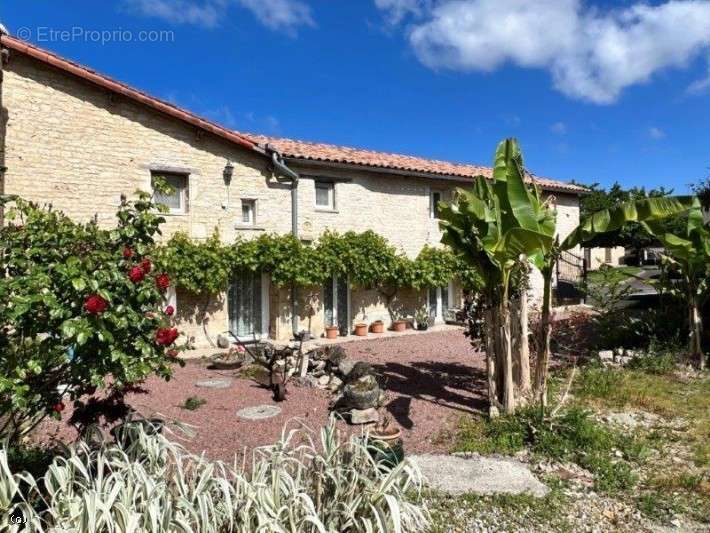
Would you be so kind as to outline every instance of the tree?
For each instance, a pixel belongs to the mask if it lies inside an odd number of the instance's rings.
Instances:
[[[614,208],[629,202],[651,198],[670,197],[674,192],[663,187],[647,191],[644,187],[635,187],[625,190],[617,181],[607,191],[595,183],[589,186],[589,193],[584,195],[580,198],[580,219],[585,219],[600,211]],[[612,247],[619,246],[631,248],[637,251],[650,246],[658,246],[662,244],[638,222],[630,222],[615,230],[598,234],[585,243],[585,247]],[[678,217],[665,218],[663,223],[668,227],[668,231],[674,232],[682,229],[684,222]]]
[[[662,243],[666,250],[668,256],[683,278],[690,330],[689,345],[690,356],[698,360],[700,369],[705,368],[705,358],[701,344],[703,326],[700,311],[708,293],[708,281],[710,262],[710,229],[704,223],[702,209],[698,200],[688,213],[686,226],[683,232],[675,233],[668,232],[666,227],[655,220],[648,220],[643,222],[644,227]]]
[[[441,204],[442,241],[456,251],[478,272],[483,284],[482,291],[486,301],[486,346],[489,395],[492,416],[501,408],[507,413],[514,412],[516,404],[513,382],[513,371],[510,305],[511,279],[522,257],[529,257],[552,246],[552,233],[548,227],[554,224],[551,213],[542,200],[536,188],[525,186],[522,155],[515,139],[505,139],[497,147],[492,182],[482,176],[475,177],[472,190],[458,189],[454,202],[449,205]]]
[[[75,401],[75,407],[82,407],[82,397],[104,386],[114,391],[128,388],[154,373],[168,380],[178,351],[173,346],[179,331],[171,325],[172,309],[164,306],[164,293],[170,283],[169,276],[155,268],[148,255],[163,219],[147,194],[141,192],[134,202],[123,202],[117,214],[118,224],[114,230],[100,229],[96,223],[78,224],[59,212],[10,196],[0,196],[0,206],[7,209],[6,218],[10,223],[0,229],[0,409],[0,436],[16,441],[48,415],[59,419],[65,407],[63,399],[65,394]]]

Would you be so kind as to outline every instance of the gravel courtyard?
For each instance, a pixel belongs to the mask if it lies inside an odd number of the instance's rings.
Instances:
[[[248,448],[272,443],[278,438],[285,424],[290,421],[290,427],[298,427],[299,420],[315,430],[327,421],[329,400],[333,396],[328,391],[290,386],[287,401],[277,404],[273,402],[271,392],[249,379],[236,377],[235,371],[208,370],[202,361],[192,360],[183,368],[176,368],[173,379],[168,382],[152,378],[143,385],[147,393],[130,395],[129,403],[145,416],[157,414],[195,426],[196,436],[184,444],[191,450],[205,453],[212,458],[230,461]],[[460,331],[447,331],[344,343],[343,347],[350,358],[370,362],[382,376],[387,392],[386,412],[402,429],[405,448],[409,453],[444,452],[451,446],[445,432],[453,428],[460,415],[473,412],[484,407],[485,381],[485,363],[482,354],[475,352]],[[276,416],[262,420],[246,421],[235,415],[241,409],[260,405],[277,405],[283,410]],[[71,438],[74,430],[62,424],[51,422],[44,425],[45,437],[58,436],[64,439]],[[207,379],[226,379],[232,381],[227,388],[216,389],[197,387],[196,382]],[[207,403],[193,411],[179,407],[190,396],[202,397]]]

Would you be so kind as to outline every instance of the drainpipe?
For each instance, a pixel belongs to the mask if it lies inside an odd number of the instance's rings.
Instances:
[[[288,167],[280,153],[268,144],[265,144],[265,154],[270,156],[274,169],[277,173],[277,180],[282,181],[278,176],[279,173],[286,181],[291,181],[291,211],[292,235],[298,239],[298,188],[299,176],[295,171]],[[290,292],[291,302],[292,324],[292,332],[295,338],[299,332],[298,313],[297,315],[296,287],[292,283]]]

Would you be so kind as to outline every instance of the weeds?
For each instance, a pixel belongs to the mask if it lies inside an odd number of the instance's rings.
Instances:
[[[193,411],[198,409],[207,403],[207,400],[199,397],[193,396],[189,396],[180,407],[184,409]]]

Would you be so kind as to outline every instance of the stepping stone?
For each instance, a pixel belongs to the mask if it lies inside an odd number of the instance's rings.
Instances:
[[[419,468],[427,485],[441,492],[454,495],[469,493],[482,495],[505,494],[517,494],[528,493],[536,497],[544,497],[550,489],[536,478],[525,464],[515,460],[490,458],[476,455],[469,457],[446,455],[434,455],[426,454],[410,456],[411,461]]]
[[[205,380],[197,381],[195,385],[202,388],[221,389],[230,387],[232,383],[232,379],[207,379]]]
[[[279,415],[281,412],[281,408],[273,405],[260,405],[241,409],[236,413],[238,417],[247,420],[258,420],[267,419]]]

